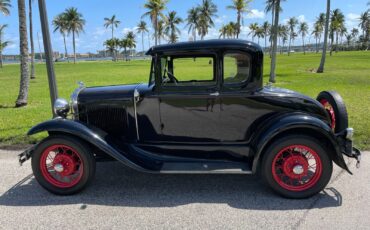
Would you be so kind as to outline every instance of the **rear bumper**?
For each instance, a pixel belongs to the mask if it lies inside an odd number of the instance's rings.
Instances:
[[[354,130],[351,128],[346,128],[348,129],[344,130],[336,135],[337,137],[338,142],[340,146],[340,149],[341,153],[348,157],[353,158],[355,158],[357,162],[356,165],[357,168],[361,167],[360,166],[361,157],[361,153],[357,148],[353,147],[353,136]]]

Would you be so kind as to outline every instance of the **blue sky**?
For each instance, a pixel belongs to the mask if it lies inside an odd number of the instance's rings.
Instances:
[[[135,28],[145,10],[143,6],[146,0],[104,0],[106,1],[93,0],[83,1],[71,0],[55,1],[47,1],[49,22],[51,23],[53,17],[67,8],[72,6],[77,8],[83,15],[86,21],[85,33],[82,33],[77,40],[77,52],[83,53],[90,52],[94,53],[98,50],[104,49],[103,42],[111,36],[111,32],[103,27],[104,21],[104,17],[109,17],[115,14],[121,22],[121,24],[114,34],[118,37],[122,37],[124,33]],[[311,26],[318,14],[325,11],[326,1],[322,0],[289,0],[282,3],[283,10],[280,21],[283,22],[290,17],[295,16],[301,21],[306,21]],[[16,0],[12,1],[11,15],[6,17],[0,14],[0,24],[8,24],[9,26],[5,33],[5,39],[11,41],[13,44],[4,50],[4,54],[19,54],[19,49],[18,18]],[[332,9],[340,8],[346,17],[347,27],[350,29],[359,23],[357,19],[362,12],[366,10],[368,0],[332,0]],[[216,28],[212,29],[206,39],[217,38],[219,27],[236,18],[235,12],[226,8],[231,2],[231,0],[213,0],[218,7],[218,17],[216,20]],[[264,14],[264,0],[254,0],[251,4],[252,13],[244,16],[244,25],[246,26],[253,22],[263,23],[265,20],[271,21],[271,14]],[[180,17],[185,18],[188,9],[200,3],[202,0],[188,0],[184,1],[176,0],[170,0],[167,6],[167,11],[173,10],[177,11]],[[37,32],[41,32],[38,12],[37,1],[34,1],[34,38],[36,42],[35,47],[38,53],[37,38]],[[57,33],[52,33],[53,50],[63,52],[63,41],[61,35]],[[185,41],[190,39],[184,24],[180,26],[182,32],[180,40]],[[241,39],[251,39],[248,35],[248,29],[244,28]],[[142,50],[141,40],[141,36],[137,35],[137,50]],[[67,39],[69,52],[72,50],[72,44],[71,37]],[[149,44],[146,35],[144,48],[147,49]],[[296,39],[296,44],[301,44],[301,39]],[[149,19],[144,19],[150,24]],[[151,40],[151,46],[155,42]]]

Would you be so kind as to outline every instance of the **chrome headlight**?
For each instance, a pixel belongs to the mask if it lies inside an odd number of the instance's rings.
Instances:
[[[64,118],[68,116],[67,115],[70,110],[70,106],[67,100],[60,98],[58,98],[54,103],[54,113]]]

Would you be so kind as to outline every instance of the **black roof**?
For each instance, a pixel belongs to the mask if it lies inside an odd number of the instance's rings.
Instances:
[[[214,39],[212,40],[193,41],[187,42],[181,42],[173,44],[168,44],[160,45],[152,47],[147,51],[146,55],[152,55],[156,53],[172,51],[190,50],[207,49],[221,48],[225,49],[230,48],[239,48],[248,49],[252,50],[256,52],[262,52],[262,48],[257,44],[246,40],[232,39]]]

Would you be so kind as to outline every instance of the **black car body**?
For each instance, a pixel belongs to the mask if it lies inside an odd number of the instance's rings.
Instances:
[[[281,142],[292,140],[295,136],[316,140],[319,146],[314,152],[318,152],[322,148],[329,159],[345,170],[349,171],[342,155],[359,158],[360,153],[352,147],[353,130],[344,126],[347,118],[340,109],[344,106],[339,95],[332,92],[325,92],[330,96],[319,101],[293,91],[263,85],[263,52],[259,46],[250,42],[239,40],[210,40],[157,46],[150,49],[147,54],[152,56],[149,82],[141,84],[97,87],[88,88],[82,85],[72,94],[72,118],[67,118],[68,106],[62,103],[57,104],[56,112],[60,116],[33,127],[28,134],[32,135],[46,130],[50,137],[73,139],[84,143],[93,155],[94,160],[114,159],[136,170],[153,173],[255,173],[264,167],[264,157],[271,148]],[[309,177],[309,157],[305,161],[302,152],[299,156],[299,146],[303,146],[303,142],[293,146],[292,155],[283,161],[302,162],[299,167],[281,163],[291,174],[293,179],[301,173]],[[270,183],[275,190],[288,197],[304,197],[312,195],[322,189],[322,184],[317,188],[303,189],[295,191],[285,187],[285,191],[275,187]],[[194,65],[209,69],[209,79],[177,79],[181,73],[196,71]],[[46,148],[42,143],[21,155],[22,162],[38,151],[42,154]],[[81,189],[64,190],[55,186],[43,185],[50,191],[61,194],[73,193]],[[74,167],[84,160],[69,157],[60,159],[60,168],[66,161],[74,163]],[[304,183],[292,181],[290,186],[298,186]],[[325,171],[325,162],[320,160],[321,169]],[[231,78],[223,76],[231,69]],[[42,178],[42,172],[38,179],[41,184],[45,184]],[[33,172],[38,170],[38,160]],[[329,104],[322,106],[325,99]]]

